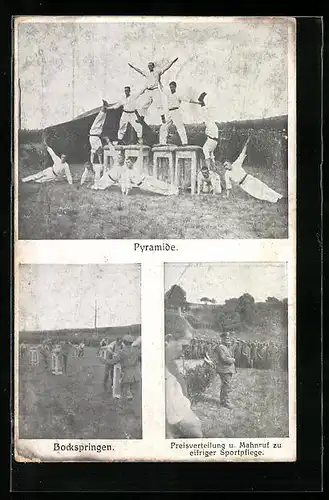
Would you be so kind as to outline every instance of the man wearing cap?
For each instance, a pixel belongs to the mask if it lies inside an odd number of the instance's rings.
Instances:
[[[139,113],[136,102],[139,97],[147,90],[144,87],[141,91],[131,94],[131,90],[130,86],[125,86],[124,89],[125,97],[121,100],[114,104],[106,107],[109,109],[118,109],[119,107],[123,107],[123,111],[121,117],[118,132],[118,141],[120,144],[126,132],[129,123],[136,132],[139,145],[142,144],[142,125],[138,119]]]
[[[138,370],[139,361],[140,355],[140,350],[132,347],[135,338],[128,334],[123,337],[123,344],[121,350],[118,351],[109,362],[110,365],[114,365],[120,363],[123,372],[122,379],[122,390],[123,396],[130,400],[133,399],[137,384],[140,383],[140,370]]]
[[[146,96],[146,100],[142,108],[141,113],[142,120],[153,102],[161,114],[161,118],[163,123],[165,122],[165,117],[163,109],[163,104],[160,86],[161,84],[161,77],[166,71],[170,69],[173,64],[179,59],[175,58],[172,62],[161,68],[156,66],[154,62],[148,62],[148,73],[145,72],[129,63],[128,64],[130,67],[143,76],[147,79]]]
[[[198,173],[197,180],[197,194],[200,195],[200,193],[205,194],[220,194],[222,190],[221,188],[220,175],[213,171],[208,169],[209,168],[205,165],[200,169],[202,170]]]
[[[221,405],[231,410],[233,407],[230,401],[230,396],[232,380],[233,373],[237,372],[236,371],[235,364],[235,359],[232,354],[231,347],[231,338],[229,332],[224,332],[226,333],[221,334],[221,344],[217,346],[214,352],[216,363],[216,370],[219,375],[221,379],[220,402]]]

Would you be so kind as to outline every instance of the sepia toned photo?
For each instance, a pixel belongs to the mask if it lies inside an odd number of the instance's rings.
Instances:
[[[287,269],[285,264],[261,263],[235,263],[175,264],[165,264],[165,341],[166,385],[166,436],[171,439],[212,437],[221,438],[283,438],[289,436],[288,396],[288,330]]]
[[[14,448],[16,461],[61,462],[295,461],[296,457],[295,272],[296,243],[296,116],[295,19],[290,17],[94,16],[16,16],[13,25],[13,102],[15,294],[14,370],[15,374]]]
[[[140,270],[138,265],[112,265],[20,265],[19,302],[19,336],[17,344],[16,376],[17,380],[17,415],[16,440],[75,439],[142,439],[141,404],[141,328],[140,305]]]
[[[186,18],[127,19],[113,18],[22,18],[17,17],[15,25],[15,161],[18,204],[18,236],[20,240],[79,239],[284,239],[288,237],[288,129],[290,124],[288,85],[296,76],[289,73],[289,57],[294,61],[294,22],[287,18],[211,18],[190,20]]]

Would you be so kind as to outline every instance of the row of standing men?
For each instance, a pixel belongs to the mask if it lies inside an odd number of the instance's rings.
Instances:
[[[273,369],[287,370],[287,362],[288,358],[287,351],[287,346],[281,343],[273,341],[242,340],[236,337],[231,337],[232,343],[230,348],[235,361],[235,367],[240,368]],[[215,349],[221,342],[215,339],[205,339],[196,337],[192,339],[191,343],[185,351],[184,355],[186,359],[201,359],[205,357],[207,353],[211,356]]]

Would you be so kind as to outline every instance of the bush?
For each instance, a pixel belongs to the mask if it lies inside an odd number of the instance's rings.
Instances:
[[[208,363],[204,362],[203,364],[187,370],[185,375],[185,379],[187,387],[188,396],[192,400],[201,396],[205,392],[212,382],[214,378],[216,373],[214,368],[209,365]]]

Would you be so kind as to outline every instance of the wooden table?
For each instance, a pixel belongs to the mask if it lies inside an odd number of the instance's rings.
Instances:
[[[148,175],[153,175],[153,170],[152,166],[150,162],[150,153],[151,149],[149,146],[143,145],[144,146],[136,145],[125,145],[127,146],[122,146],[124,150],[125,158],[125,159],[130,158],[138,159],[139,154],[141,146],[143,150],[143,171]]]
[[[178,188],[181,184],[180,179],[180,172],[181,164],[183,167],[183,179],[184,189],[187,181],[188,181],[187,170],[185,170],[185,160],[189,160],[191,165],[190,170],[191,194],[195,194],[196,186],[197,173],[199,164],[200,154],[202,150],[201,146],[188,145],[186,146],[180,146],[176,148],[175,153],[175,183]]]
[[[106,146],[105,145],[103,149],[104,163],[104,169],[111,166],[111,164],[113,164],[115,160],[114,155],[115,157],[115,154],[112,148],[110,149]],[[116,146],[114,146],[114,148],[117,155],[120,151],[122,155],[123,153],[124,155],[124,146],[118,145]]]
[[[164,180],[173,184],[175,183],[175,172],[174,168],[175,160],[175,152],[178,146],[172,145],[165,145],[161,146],[155,146],[152,148],[153,160],[153,173],[154,177],[160,180]],[[168,176],[165,175],[165,169],[163,165],[163,160],[168,160],[168,167],[169,169]]]

